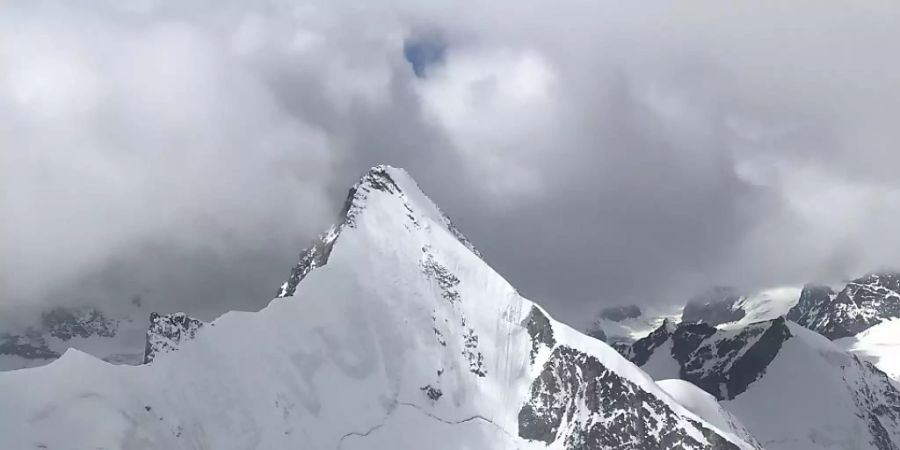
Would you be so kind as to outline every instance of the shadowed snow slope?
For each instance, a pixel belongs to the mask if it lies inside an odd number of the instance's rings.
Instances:
[[[678,402],[689,410],[720,429],[726,430],[748,442],[756,442],[750,431],[746,429],[734,415],[724,409],[718,402],[715,397],[689,382],[678,379],[659,380],[658,385],[674,398]]]
[[[144,366],[114,366],[72,349],[48,366],[0,373],[0,449],[93,449],[415,449],[426,448],[523,449],[537,448],[570,449],[725,449],[754,448],[725,431],[720,431],[678,404],[639,369],[607,346],[553,320],[541,309],[527,300],[481,260],[469,243],[402,170],[381,166],[372,169],[351,192],[341,223],[324,236],[315,253],[304,252],[305,258],[269,305],[257,313],[230,312],[176,342]]]
[[[625,354],[656,378],[671,377],[675,371],[680,378],[691,382],[722,401],[722,406],[732,413],[768,450],[860,449],[895,450],[900,447],[900,387],[874,366],[843,350],[826,338],[783,318],[720,330],[704,324],[682,324],[677,327],[662,327],[634,344]]]

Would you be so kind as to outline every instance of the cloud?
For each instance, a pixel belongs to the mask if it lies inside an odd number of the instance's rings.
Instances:
[[[4,303],[30,303],[42,298],[61,283],[74,282],[126,254],[142,257],[136,250],[151,240],[162,240],[188,254],[211,252],[229,260],[271,246],[274,241],[295,242],[294,236],[310,233],[329,209],[323,189],[328,179],[319,174],[333,162],[326,133],[288,114],[256,73],[239,59],[220,37],[184,19],[105,16],[55,6],[44,14],[31,16],[28,9],[5,16],[3,96],[4,200]],[[144,270],[158,271],[166,268],[137,266],[133,277],[140,279]],[[123,303],[133,292],[115,292]],[[66,302],[74,295],[70,292],[52,301]]]
[[[308,238],[331,220],[349,184],[369,166],[383,162],[405,167],[512,283],[563,319],[576,323],[608,303],[677,301],[710,284],[733,284],[747,288],[838,278],[897,264],[900,188],[896,172],[900,131],[893,122],[900,113],[900,65],[899,8],[889,2],[852,5],[838,3],[777,5],[558,3],[551,6],[500,1],[461,9],[449,3],[391,2],[183,2],[167,4],[150,1],[130,4],[33,2],[10,5],[0,19],[0,142],[3,148],[3,304],[11,305],[84,302],[127,303],[138,292],[152,308],[189,310],[209,317],[229,308],[254,309],[265,303]]]

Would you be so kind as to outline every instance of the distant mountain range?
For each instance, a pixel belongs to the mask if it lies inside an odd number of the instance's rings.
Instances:
[[[120,364],[140,364],[143,360],[140,348],[136,345],[142,338],[146,329],[146,317],[136,304],[129,315],[113,318],[100,309],[90,306],[68,307],[54,307],[44,312],[36,323],[15,332],[0,330],[0,371],[32,367],[46,364],[58,358],[70,347],[78,348],[95,355],[109,362]]]
[[[838,292],[829,287],[811,284],[799,289],[778,289],[747,295],[729,287],[715,287],[665,314],[645,311],[635,306],[620,306],[603,309],[588,334],[606,339],[613,347],[657,380],[679,379],[691,383],[719,400],[752,434],[765,448],[813,449],[818,448],[859,448],[896,449],[900,438],[900,307],[900,274],[887,272],[870,274],[851,281]]]

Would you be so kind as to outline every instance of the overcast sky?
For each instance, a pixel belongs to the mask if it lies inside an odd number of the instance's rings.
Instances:
[[[2,281],[0,317],[9,318],[34,306],[92,303],[122,307],[137,295],[153,310],[186,310],[209,319],[229,308],[258,309],[269,300],[308,241],[331,222],[349,186],[371,165],[385,163],[406,168],[481,250],[486,260],[526,295],[577,326],[606,304],[677,301],[713,283],[752,289],[817,280],[836,281],[865,271],[900,266],[900,8],[896,2],[732,2],[306,1],[45,2],[12,0],[0,4],[0,150],[2,154]]]

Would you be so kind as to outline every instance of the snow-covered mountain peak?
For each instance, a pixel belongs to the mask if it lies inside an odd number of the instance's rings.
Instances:
[[[356,229],[363,215],[376,215],[374,220],[381,221],[380,217],[393,216],[393,219],[400,218],[407,231],[437,226],[447,231],[474,254],[480,257],[480,253],[452,222],[422,191],[418,185],[405,170],[386,165],[378,165],[368,170],[350,189],[337,222],[313,241],[312,245],[300,254],[300,259],[292,270],[288,280],[283,283],[276,294],[277,298],[293,296],[299,282],[312,270],[326,264],[333,247],[340,236],[347,229]]]
[[[377,448],[592,449],[608,448],[725,450],[757,448],[725,430],[717,429],[673,400],[650,377],[605,344],[561,324],[518,292],[480,258],[404,171],[385,167],[371,170],[352,192],[345,222],[335,225],[292,277],[280,296],[259,312],[231,312],[202,327],[183,315],[153,317],[168,346],[178,334],[177,352],[156,352],[151,364],[134,367],[111,366],[83,355],[70,355],[40,369],[0,373],[0,448],[169,448],[264,449],[303,448],[348,450]]]

